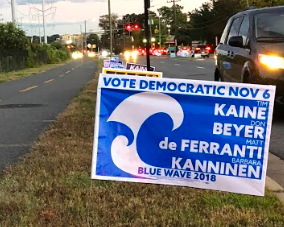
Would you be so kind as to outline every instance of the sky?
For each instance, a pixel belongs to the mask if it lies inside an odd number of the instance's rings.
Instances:
[[[58,34],[62,35],[65,34],[78,34],[85,31],[84,21],[87,20],[87,32],[91,31],[95,32],[99,32],[98,23],[100,16],[108,13],[108,4],[107,0],[44,0],[45,4],[46,15],[47,30],[46,28],[47,35]],[[17,22],[28,35],[39,35],[39,31],[43,35],[42,22],[42,4],[41,6],[42,0],[15,0],[17,4]],[[144,13],[144,0],[111,0],[111,8],[112,12],[122,16],[128,13]],[[11,21],[12,18],[11,13],[11,7],[10,0],[0,0],[0,17],[4,22]],[[184,6],[184,13],[200,7],[205,0],[182,0],[176,4]],[[151,10],[155,11],[162,6],[171,6],[171,4],[166,2],[169,0],[151,0]],[[42,26],[38,26],[40,22]]]

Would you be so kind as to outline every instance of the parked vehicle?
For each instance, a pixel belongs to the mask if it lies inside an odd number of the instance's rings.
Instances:
[[[226,81],[264,84],[277,86],[277,92],[278,100],[283,102],[284,90],[284,6],[279,7],[274,7],[259,9],[250,9],[239,13],[230,18],[226,26],[219,44],[216,50],[216,56],[215,81]]]

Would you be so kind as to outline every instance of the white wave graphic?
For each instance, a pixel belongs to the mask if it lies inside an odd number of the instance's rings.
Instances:
[[[122,135],[116,137],[112,143],[111,150],[112,159],[115,165],[120,169],[128,173],[133,175],[138,176],[138,167],[151,168],[157,168],[157,167],[149,165],[143,162],[140,158],[138,154],[137,147],[137,136],[140,129],[143,123],[151,116],[157,113],[164,113],[170,116],[173,122],[173,126],[172,131],[180,127],[182,123],[184,118],[184,114],[182,108],[178,102],[173,98],[168,95],[160,93],[147,92],[143,92],[131,96],[123,101],[113,112],[109,118],[107,122],[117,122],[122,123],[129,127],[133,133],[134,137],[133,143],[128,146],[128,138]],[[144,177],[151,178],[149,175],[139,175],[140,177]]]

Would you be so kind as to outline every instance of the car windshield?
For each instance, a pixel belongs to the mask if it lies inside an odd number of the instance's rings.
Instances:
[[[284,41],[284,12],[276,12],[272,13],[264,13],[256,15],[254,21],[255,19],[255,31],[256,39],[259,41]]]

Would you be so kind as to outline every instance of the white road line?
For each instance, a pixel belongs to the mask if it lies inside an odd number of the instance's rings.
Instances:
[[[161,64],[164,64],[164,62],[161,62]]]
[[[176,66],[180,66],[180,64],[175,64]]]
[[[48,123],[55,122],[55,120],[44,120],[41,122]]]
[[[202,69],[204,69],[204,67],[197,66],[197,68]]]
[[[63,74],[58,77],[62,78],[64,75]]]

